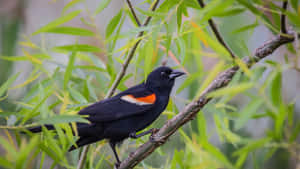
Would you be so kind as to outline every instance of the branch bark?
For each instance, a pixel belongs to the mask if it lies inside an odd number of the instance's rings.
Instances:
[[[208,98],[207,95],[210,92],[216,90],[225,86],[230,82],[235,74],[239,70],[239,66],[234,66],[219,74],[215,80],[204,90],[200,97],[196,99],[186,106],[180,113],[170,120],[166,122],[166,124],[156,133],[152,137],[153,139],[148,141],[144,144],[139,147],[135,152],[131,153],[128,158],[121,162],[119,169],[129,169],[134,167],[141,161],[151,154],[157,148],[166,142],[166,140],[182,126],[186,123],[192,120],[195,116],[212,98]],[[278,35],[258,48],[257,48],[253,57],[242,59],[249,68],[254,64],[267,56],[271,54],[278,48],[282,45],[288,43],[292,42],[294,40],[293,33],[294,32],[286,33],[290,36],[282,36]]]
[[[130,0],[126,0],[129,7],[133,16],[134,17],[136,22],[139,27],[141,26],[141,23],[138,18],[135,12]]]
[[[236,58],[236,57],[229,47],[225,42],[220,33],[216,25],[212,19],[209,19],[208,21],[209,25],[216,37],[219,42],[220,43],[221,43],[230,54],[232,58]],[[203,0],[198,0],[198,4],[199,4],[201,8],[204,8],[205,6],[205,2],[204,4]]]
[[[112,96],[115,91],[121,80],[124,76],[126,72],[128,66],[133,57],[138,46],[142,39],[139,39],[134,45],[130,52],[121,69],[112,85],[107,94],[104,98],[108,98]],[[89,148],[89,144],[88,146],[84,146],[82,152],[81,152],[77,167],[77,169],[82,169],[84,165],[84,163],[86,159]],[[127,0],[127,2],[131,10],[131,11],[135,18],[138,25],[139,26],[141,26],[139,21],[129,0]],[[151,7],[151,11],[155,11],[156,7],[158,6],[159,0],[157,0],[153,3]],[[148,16],[142,26],[147,26],[149,23],[152,17],[150,16]],[[145,31],[142,31],[138,33],[137,38],[139,38],[143,36],[144,32]]]

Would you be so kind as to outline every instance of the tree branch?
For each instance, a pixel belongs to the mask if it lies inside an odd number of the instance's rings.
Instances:
[[[141,41],[141,39],[134,44],[134,45],[129,54],[122,67],[120,72],[118,74],[115,80],[107,94],[106,97],[111,97],[115,91],[122,78],[125,74],[128,66],[130,62],[133,57],[136,50],[138,46]],[[152,17],[150,16],[148,16],[145,21],[143,25],[143,26],[147,26],[149,23]],[[155,10],[159,2],[159,0],[156,0],[152,6],[151,9],[153,11]],[[138,38],[139,38],[143,36],[144,32],[145,31],[140,31],[137,37]]]
[[[128,66],[133,57],[138,46],[141,41],[141,39],[139,39],[134,45],[131,50],[121,69],[112,85],[107,94],[104,98],[108,98],[112,96],[115,91],[121,80],[124,76],[126,72]],[[86,159],[89,147],[89,144],[88,146],[84,146],[82,152],[81,152],[79,161],[77,167],[77,169],[82,169],[84,165],[84,163]],[[129,0],[127,0],[127,2],[130,8],[132,13],[136,19],[138,25],[140,26],[140,23],[137,17]],[[159,2],[159,0],[157,0],[153,3],[151,7],[151,11],[154,11],[156,8]],[[143,25],[143,26],[147,26],[149,23],[152,17],[150,16],[148,16],[145,21]],[[142,31],[138,33],[137,38],[139,38],[143,36],[144,32],[145,31]]]
[[[136,22],[139,27],[141,26],[141,23],[138,18],[131,3],[130,0],[126,0],[129,7],[133,16],[134,16]]]
[[[204,90],[200,97],[196,99],[189,104],[178,114],[170,120],[166,122],[164,126],[156,133],[152,137],[153,139],[148,141],[144,144],[139,147],[135,152],[131,153],[128,158],[121,162],[119,169],[127,169],[135,167],[137,164],[148,156],[157,148],[166,142],[166,140],[182,126],[186,123],[193,119],[198,112],[213,98],[208,98],[207,95],[210,92],[223,87],[227,85],[232,79],[235,74],[239,69],[237,65],[219,74],[215,80]],[[279,35],[275,37],[271,40],[267,42],[260,47],[256,49],[254,57],[244,59],[245,64],[250,68],[254,64],[272,53],[279,47],[284,44],[294,41],[293,33],[289,31],[288,36],[283,36],[285,37]]]
[[[209,19],[208,21],[209,25],[211,28],[216,37],[219,42],[219,44],[220,42],[230,54],[232,58],[236,58],[236,57],[229,47],[225,42],[220,33],[218,30],[217,26],[216,25],[212,19]],[[200,7],[204,8],[205,6],[205,2],[204,4],[203,0],[198,0],[198,2],[200,6]]]
[[[285,33],[283,34],[287,33],[286,22],[286,16],[282,11],[281,16],[281,33]],[[283,1],[282,7],[284,11],[286,11],[288,3],[288,1],[286,0],[287,1]]]

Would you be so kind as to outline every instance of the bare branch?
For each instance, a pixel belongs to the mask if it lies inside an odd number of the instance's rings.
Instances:
[[[189,104],[178,114],[170,120],[166,122],[164,126],[156,133],[152,137],[153,139],[148,141],[144,144],[139,147],[135,152],[131,153],[128,158],[121,162],[119,169],[129,169],[134,167],[141,161],[151,154],[155,149],[164,144],[167,139],[182,126],[186,123],[193,119],[195,116],[212,98],[208,98],[207,95],[210,92],[223,87],[227,85],[232,79],[235,74],[239,69],[239,67],[235,66],[219,74],[215,80],[204,90],[200,97],[193,101]],[[284,44],[294,41],[293,33],[289,32],[287,37],[278,35],[268,42],[264,44],[255,51],[254,57],[244,59],[245,64],[250,68],[254,64],[272,53],[279,47]]]
[[[141,39],[134,44],[134,45],[129,54],[122,67],[120,72],[118,74],[115,80],[107,94],[106,97],[111,97],[115,91],[122,78],[125,74],[130,61],[131,61],[138,46],[141,41]],[[150,16],[148,16],[145,21],[143,25],[143,26],[147,26],[149,23],[152,17]],[[151,9],[153,11],[155,10],[159,2],[159,0],[156,0],[152,6]],[[137,37],[138,38],[139,38],[143,36],[144,32],[145,31],[140,31]]]
[[[221,43],[230,54],[232,58],[236,58],[236,56],[234,54],[225,42],[220,33],[218,30],[217,26],[216,25],[212,19],[209,19],[208,22],[212,30],[216,37],[219,42],[220,43]],[[204,4],[203,0],[198,0],[199,5],[203,8],[205,7],[205,2]]]
[[[134,45],[131,50],[121,69],[112,85],[107,94],[104,98],[108,98],[112,96],[115,91],[121,80],[124,76],[126,72],[128,66],[130,62],[133,57],[138,46],[141,41],[141,39],[139,39]],[[81,152],[79,161],[77,167],[77,169],[82,169],[84,165],[89,147],[89,144],[88,146],[84,146],[82,152]],[[132,14],[134,15],[139,26],[140,26],[140,24],[138,18],[137,18],[129,0],[127,0],[127,2],[131,9]],[[159,0],[156,0],[152,6],[151,7],[151,11],[154,11],[156,8],[159,2]],[[152,17],[150,16],[148,16],[145,21],[143,25],[143,26],[147,26],[149,23]],[[145,31],[142,31],[138,33],[137,38],[139,38],[143,36],[144,32]]]
[[[287,33],[286,22],[286,16],[282,11],[281,16],[281,33],[285,33],[283,34]],[[288,1],[286,0],[287,1],[283,1],[282,7],[284,12],[285,11],[286,11],[288,5]]]
[[[137,16],[131,3],[130,0],[126,0],[129,7],[133,16],[134,16],[136,22],[139,27],[141,26],[141,24]]]

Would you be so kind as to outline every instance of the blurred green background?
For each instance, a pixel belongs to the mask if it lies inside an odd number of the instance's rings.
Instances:
[[[174,68],[186,71],[188,76],[176,82],[168,108],[163,114],[151,127],[160,127],[169,119],[173,117],[204,90],[217,74],[235,64],[239,64],[238,60],[232,61],[227,51],[219,44],[207,23],[208,19],[213,18],[227,44],[240,59],[253,56],[255,50],[280,32],[280,18],[282,1],[254,0],[215,0],[205,1],[206,7],[202,10],[196,0],[161,0],[156,11],[150,13],[149,9],[153,0],[131,0],[137,15],[142,22],[148,15],[153,17],[149,25],[142,28],[138,27],[125,1],[116,0],[3,0],[0,3],[0,93],[0,168],[76,168],[80,150],[68,154],[67,149],[76,139],[71,133],[69,126],[62,124],[83,120],[74,114],[83,107],[104,98],[126,58],[137,39],[137,35],[141,30],[145,33],[126,74],[116,90],[121,91],[142,81],[152,69],[164,63]],[[272,54],[249,70],[245,68],[245,73],[239,72],[225,89],[214,93],[215,98],[200,111],[196,119],[187,124],[168,141],[137,166],[137,168],[185,168],[199,169],[206,168],[292,169],[300,167],[299,121],[300,105],[300,74],[299,43],[297,39],[295,43],[282,46]],[[93,145],[89,152],[85,168],[112,168],[115,160],[110,149],[104,141]],[[300,22],[298,0],[290,0],[286,14],[289,28],[299,32]],[[58,124],[56,133],[44,130],[41,135],[27,135],[19,133],[32,124]],[[147,141],[148,135],[138,140],[127,139],[118,149],[123,160],[141,144]]]

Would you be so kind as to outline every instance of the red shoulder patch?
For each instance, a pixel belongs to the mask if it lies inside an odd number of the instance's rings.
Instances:
[[[147,96],[141,97],[135,97],[132,95],[126,95],[121,97],[121,99],[128,102],[137,104],[142,105],[154,104],[156,100],[156,96],[153,92],[153,94]]]

